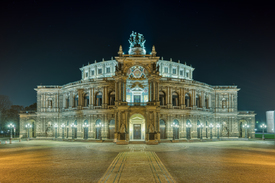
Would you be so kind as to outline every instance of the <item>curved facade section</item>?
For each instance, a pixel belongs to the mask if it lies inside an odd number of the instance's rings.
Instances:
[[[124,54],[121,45],[117,57],[111,60],[87,65],[80,68],[82,75],[81,80],[60,86],[37,86],[37,113],[20,113],[21,136],[26,136],[27,129],[23,129],[26,123],[33,123],[32,137],[39,138],[51,138],[78,139],[111,140],[117,143],[127,143],[131,141],[144,141],[150,144],[156,144],[164,140],[175,140],[210,138],[210,132],[215,137],[244,137],[244,130],[242,126],[246,124],[250,125],[248,132],[248,137],[254,137],[255,112],[239,112],[237,106],[238,86],[214,86],[193,80],[193,74],[194,68],[188,65],[164,60],[156,56],[156,51],[154,45],[150,55],[143,52],[134,52],[133,50],[144,50],[144,41],[144,37],[134,32],[129,40],[131,49],[128,55]],[[220,128],[216,129],[218,124]],[[202,130],[199,125],[203,126]]]

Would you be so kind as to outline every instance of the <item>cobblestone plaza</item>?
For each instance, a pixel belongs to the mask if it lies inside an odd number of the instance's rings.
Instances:
[[[52,141],[32,140],[30,141],[16,142],[6,145],[2,143],[0,146],[0,160],[1,164],[0,169],[0,183],[11,182],[274,182],[275,148],[273,141],[238,141],[179,143],[161,143],[156,146],[152,146],[144,144],[115,145],[114,143],[69,142],[57,141]]]

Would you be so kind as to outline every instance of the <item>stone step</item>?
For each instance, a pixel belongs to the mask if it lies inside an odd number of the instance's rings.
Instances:
[[[145,141],[130,141],[129,144],[145,144]]]

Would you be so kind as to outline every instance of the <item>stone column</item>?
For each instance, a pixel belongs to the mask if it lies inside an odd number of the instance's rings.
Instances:
[[[69,107],[73,107],[73,101],[74,103],[73,98],[73,91],[70,91],[70,95],[69,98],[70,96],[69,104],[70,102]]]
[[[63,93],[63,110],[66,106],[66,95],[67,94]]]
[[[168,88],[170,89],[169,94],[169,103],[170,107],[168,108],[172,108],[172,95],[173,95],[172,91],[172,87]]]
[[[156,101],[156,83],[157,82],[153,81],[153,101]]]
[[[108,86],[106,86],[105,89],[106,90],[105,93],[105,99],[106,109],[107,107],[109,102],[108,91]]]
[[[83,89],[78,89],[78,106],[82,107],[83,105]]]
[[[123,80],[123,102],[126,102],[126,80]]]
[[[44,110],[42,111],[45,111],[46,105],[46,93],[44,93],[44,107],[43,105]]]
[[[90,109],[93,105],[93,97],[92,92],[93,94],[93,88],[90,88],[89,91],[89,103]]]
[[[159,82],[157,82],[156,85],[156,99],[157,97],[156,101],[159,102]]]
[[[119,82],[115,81],[115,101],[118,101],[119,97],[118,98],[119,91],[118,87],[118,83]]]
[[[201,106],[202,108],[205,107],[203,108],[207,107],[205,105],[205,95],[203,90],[201,93]]]
[[[152,81],[148,80],[148,101],[151,102],[151,82]]]
[[[120,80],[118,84],[119,86],[119,90],[118,88],[119,96],[118,100],[121,101],[122,97],[121,99],[122,94],[121,90],[122,92],[122,85],[121,87],[122,84]]]
[[[166,93],[165,98],[166,104],[165,104],[168,108],[169,104],[169,96],[168,98],[169,94],[169,87],[166,87]]]

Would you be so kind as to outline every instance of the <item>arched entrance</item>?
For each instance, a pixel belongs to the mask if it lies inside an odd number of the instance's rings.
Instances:
[[[200,132],[200,128],[198,126],[201,124],[199,120],[197,122],[197,138],[199,139],[201,135]]]
[[[176,118],[173,122],[173,139],[179,139],[179,122]]]
[[[113,118],[111,121],[110,119],[109,126],[109,139],[114,139],[115,124],[115,120]]]
[[[101,125],[102,127],[101,121],[102,120],[98,119],[95,124],[96,132],[96,139],[101,139]]]
[[[164,120],[162,118],[160,121],[160,139],[166,139],[166,125]]]
[[[30,124],[31,126],[31,128],[29,130],[29,137],[32,138],[36,137],[36,130],[35,132],[36,127],[35,120],[31,119],[29,120],[28,120],[26,124]],[[25,133],[28,133],[28,130],[26,129],[27,132]],[[13,132],[14,134],[14,130],[12,130]]]
[[[144,141],[145,139],[145,118],[140,114],[135,114],[131,116],[129,125],[130,131],[129,138],[130,136],[130,141]]]
[[[240,120],[239,123],[239,138],[245,138],[245,129],[243,127],[244,124],[247,124],[246,120]]]

